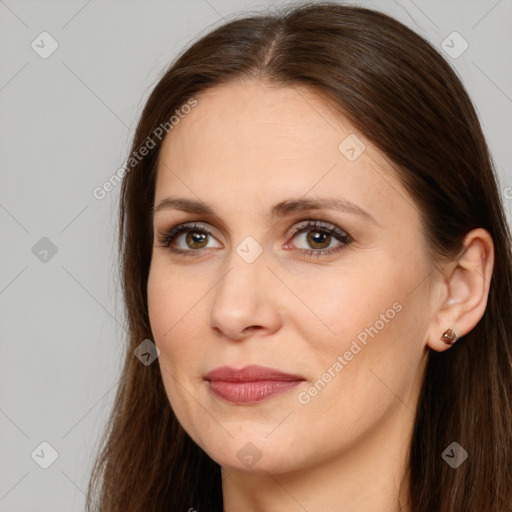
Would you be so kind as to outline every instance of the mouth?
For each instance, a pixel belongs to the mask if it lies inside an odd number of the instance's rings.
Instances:
[[[270,368],[255,365],[251,365],[237,370],[228,366],[219,367],[206,374],[205,379],[208,382],[210,391],[217,397],[232,403],[254,403],[271,397],[277,394],[285,392],[295,387],[305,380],[302,376],[287,373]]]

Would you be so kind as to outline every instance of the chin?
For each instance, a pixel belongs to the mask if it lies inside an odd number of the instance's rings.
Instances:
[[[230,470],[246,472],[256,474],[277,474],[296,470],[301,466],[297,453],[290,444],[284,445],[281,441],[264,438],[267,434],[260,436],[250,436],[246,435],[229,439],[229,441],[222,439],[215,443],[207,444],[205,452],[221,466]]]

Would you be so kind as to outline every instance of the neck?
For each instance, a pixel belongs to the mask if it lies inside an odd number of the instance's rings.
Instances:
[[[409,482],[406,473],[414,416],[410,409],[397,400],[396,407],[384,418],[347,450],[333,453],[329,459],[288,473],[250,472],[222,468],[224,512],[246,512],[295,511],[324,512],[330,510],[349,512],[409,512],[408,498]]]

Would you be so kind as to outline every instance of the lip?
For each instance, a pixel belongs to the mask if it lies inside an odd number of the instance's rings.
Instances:
[[[208,383],[211,391],[216,396],[233,403],[250,403],[257,402],[286,391],[296,386],[305,380],[302,376],[287,373],[271,368],[255,365],[249,365],[238,370],[228,366],[219,367],[209,372],[205,375],[205,379]]]
[[[249,365],[239,369],[236,369],[229,366],[224,366],[216,368],[205,375],[205,379],[209,381],[240,382],[251,382],[267,380],[278,381],[290,381],[305,380],[302,376],[286,373],[272,368],[255,365]]]

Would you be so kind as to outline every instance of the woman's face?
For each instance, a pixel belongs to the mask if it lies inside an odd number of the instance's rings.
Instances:
[[[418,210],[381,154],[348,122],[333,114],[320,98],[302,88],[276,88],[254,81],[220,86],[197,97],[198,103],[169,133],[161,149],[155,195],[154,242],[148,287],[150,321],[166,391],[177,418],[193,440],[223,467],[251,471],[285,472],[327,461],[379,440],[405,436],[411,426],[422,374],[430,312],[429,278],[432,269],[426,255]],[[226,375],[211,384],[205,374],[223,365],[238,369],[254,364],[295,376],[291,380],[276,382],[276,376],[244,374],[246,382],[226,382]],[[207,203],[209,211],[189,212],[166,199],[185,199],[189,205]],[[173,227],[186,225],[188,230],[171,237],[169,248],[163,240]],[[317,201],[326,201],[323,207],[314,207]]]

